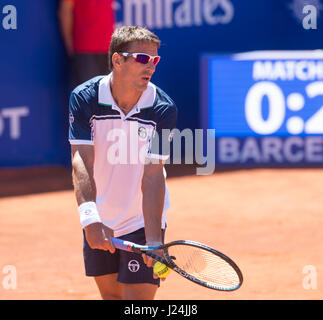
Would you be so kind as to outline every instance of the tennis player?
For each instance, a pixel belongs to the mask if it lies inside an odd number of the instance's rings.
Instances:
[[[169,196],[166,184],[164,164],[169,157],[168,148],[162,148],[162,132],[168,132],[176,127],[177,109],[171,98],[159,88],[150,82],[159,61],[158,50],[161,42],[157,36],[145,28],[134,26],[126,26],[116,29],[112,36],[109,51],[109,61],[112,72],[106,76],[98,76],[76,87],[71,93],[69,108],[69,140],[71,145],[74,188],[84,236],[84,244],[83,251],[86,275],[94,278],[103,299],[115,299],[152,300],[160,283],[153,273],[152,258],[115,249],[110,239],[113,236],[140,244],[158,245],[163,243],[167,219],[166,212],[169,207]]]

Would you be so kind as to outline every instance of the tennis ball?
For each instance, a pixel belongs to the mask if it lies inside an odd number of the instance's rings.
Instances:
[[[160,278],[166,278],[170,273],[170,269],[165,265],[157,261],[154,265],[154,266],[153,270],[156,275]]]

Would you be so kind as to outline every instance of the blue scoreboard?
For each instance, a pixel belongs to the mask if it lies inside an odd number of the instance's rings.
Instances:
[[[244,164],[323,164],[323,50],[313,51],[259,51],[235,54],[226,56],[206,55],[202,57],[201,74],[201,102],[202,128],[207,129],[213,129],[216,143],[216,163],[227,165]]]

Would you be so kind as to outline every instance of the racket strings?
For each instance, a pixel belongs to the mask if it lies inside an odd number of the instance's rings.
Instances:
[[[185,245],[175,245],[168,248],[168,254],[172,257],[175,264],[182,270],[198,279],[217,287],[230,288],[239,284],[240,280],[235,270],[230,264],[220,257],[211,252],[201,248]]]

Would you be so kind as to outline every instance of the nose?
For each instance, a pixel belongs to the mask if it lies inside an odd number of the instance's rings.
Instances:
[[[147,66],[148,64],[149,69],[153,70],[154,72],[156,67],[154,64],[152,59],[148,62]]]

